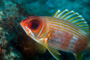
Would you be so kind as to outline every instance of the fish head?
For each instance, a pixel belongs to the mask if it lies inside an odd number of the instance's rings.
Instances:
[[[36,41],[40,43],[44,42],[42,41],[42,38],[44,38],[47,34],[49,32],[49,23],[45,17],[32,16],[28,17],[27,19],[23,20],[20,23],[21,26],[29,37],[30,37]],[[41,42],[42,41],[42,42]]]

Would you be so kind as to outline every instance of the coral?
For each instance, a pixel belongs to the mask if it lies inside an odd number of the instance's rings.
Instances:
[[[12,39],[11,33],[13,33],[14,27],[15,24],[18,24],[13,22],[15,22],[15,19],[19,16],[19,13],[18,13],[18,8],[16,7],[16,4],[10,1],[6,0],[1,1],[3,2],[3,5],[4,5],[4,9],[1,9],[1,11],[0,11],[0,60],[15,60],[15,59],[19,59],[21,57],[21,55],[19,55],[20,53],[17,54],[17,53],[14,52],[17,52],[17,50],[13,50],[14,49],[14,47],[12,49],[9,49],[11,46],[9,45],[10,43],[9,42]],[[8,38],[8,36],[11,36],[11,38]],[[13,50],[13,51],[12,50]]]
[[[0,45],[3,46],[7,43],[5,39],[6,37],[5,36],[5,32],[3,32],[1,26],[0,28]]]
[[[5,47],[4,45],[5,49],[0,48],[0,50],[1,54],[3,50],[5,53],[4,52],[2,57],[3,59],[1,60],[10,60],[21,59],[22,60],[22,54],[21,56],[20,52],[23,54],[24,54],[24,53],[29,55],[28,57],[30,57],[30,55],[28,53],[25,52],[29,52],[31,55],[31,56],[35,56],[39,54],[43,54],[46,50],[47,49],[43,50],[43,46],[42,46],[38,44],[32,40],[29,41],[31,42],[27,42],[28,41],[21,38],[23,37],[19,38],[17,37],[19,37],[23,35],[23,34],[22,31],[19,30],[21,29],[21,28],[19,24],[19,21],[24,18],[26,18],[24,16],[26,15],[20,15],[19,10],[17,6],[17,4],[12,1],[6,0],[1,1],[5,4],[4,5],[3,14],[0,15],[1,17],[1,22],[0,20],[1,25],[0,25],[2,29],[3,27],[3,31],[0,33],[4,33],[5,31],[5,37],[4,35],[5,39],[3,40],[7,41],[7,45],[5,42]],[[23,41],[21,41],[19,43],[19,39]],[[41,47],[39,49],[36,47]],[[21,33],[22,35],[20,35],[20,32],[21,32]],[[2,34],[1,37],[3,37]],[[29,49],[27,49],[28,46]],[[19,49],[22,48],[22,50]],[[25,41],[26,41],[26,42],[22,42]],[[23,52],[20,51],[25,51]],[[19,15],[19,19],[18,17]],[[1,40],[0,42],[2,42]],[[1,45],[3,45],[2,43]],[[21,48],[18,48],[19,47]]]
[[[19,29],[19,35],[17,39],[18,39],[17,45],[18,43],[18,49],[22,54],[24,56],[25,60],[31,59],[32,60],[37,56],[39,56],[45,53],[46,52],[46,48],[43,46],[39,44],[33,40],[28,36],[26,35],[24,31],[23,31],[21,27]]]
[[[0,10],[0,22],[3,18],[3,14],[4,15],[2,10],[1,12]]]
[[[6,35],[4,31],[1,30],[3,30],[0,26],[0,52],[1,56],[3,56],[6,52],[6,46],[7,42],[5,38],[6,38],[5,35]],[[0,57],[0,59],[4,59],[2,58],[4,57]]]
[[[3,2],[5,6],[4,7],[4,12],[6,20],[7,19],[11,19],[9,18],[14,19],[19,16],[18,9],[16,4],[10,1],[6,0],[3,1]]]
[[[16,49],[14,50],[11,46],[10,51],[9,53],[4,55],[3,59],[6,60],[12,60],[19,59],[17,60],[21,59],[19,60],[23,59],[21,58],[21,54],[19,54],[19,53]]]

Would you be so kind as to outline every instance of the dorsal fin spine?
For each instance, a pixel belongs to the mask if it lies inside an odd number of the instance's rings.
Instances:
[[[59,17],[59,18],[61,18],[66,15],[66,13],[69,11],[67,9],[66,10],[64,10],[64,12],[63,12],[64,14]],[[66,12],[65,14],[64,12]]]
[[[55,17],[60,13],[60,10],[59,10],[52,16]]]
[[[80,23],[73,23],[77,25],[78,24],[82,23],[85,24],[82,22],[78,22]]]
[[[76,19],[72,21],[71,22],[71,23],[75,23],[73,22],[83,19],[81,18],[82,19],[78,18],[80,19]]]
[[[64,18],[66,20],[67,20],[75,13],[71,14]]]
[[[67,16],[68,17],[68,14],[69,16],[72,12],[73,14],[73,11],[69,11],[65,14],[67,15],[64,19],[63,17],[64,20]]]
[[[58,18],[62,18],[61,19],[65,16],[66,16],[67,13],[64,14]]]
[[[72,23],[76,23],[83,22],[84,24],[85,21],[84,20],[80,21],[80,19],[78,20],[69,21]]]
[[[63,13],[67,11],[67,9],[66,9],[62,11],[57,15],[57,18],[59,18]]]
[[[67,20],[68,21],[72,20],[78,17],[79,16],[76,16]]]
[[[78,21],[72,22],[75,23],[84,23],[86,21],[82,21],[76,20]]]
[[[64,17],[70,13],[71,12],[66,11],[68,12],[66,13],[63,15],[62,15],[61,19],[66,18]]]
[[[69,22],[73,24],[82,29],[86,31],[89,31],[89,26],[85,20],[81,15],[76,12],[75,13],[72,9],[72,11],[69,11],[66,9],[60,12],[60,10],[57,11],[54,15],[54,17],[56,17],[62,20],[68,21]]]

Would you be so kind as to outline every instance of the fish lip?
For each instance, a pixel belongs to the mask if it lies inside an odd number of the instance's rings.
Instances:
[[[20,24],[20,26],[22,26],[22,22],[24,21],[21,21]]]
[[[28,35],[26,30],[25,29],[24,24],[23,26],[22,20],[20,24],[20,25],[27,35]]]

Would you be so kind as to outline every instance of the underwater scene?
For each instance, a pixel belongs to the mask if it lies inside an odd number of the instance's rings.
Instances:
[[[90,60],[90,0],[0,0],[0,60]]]

